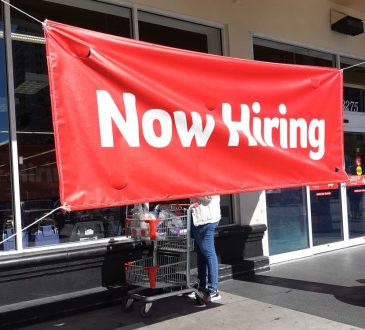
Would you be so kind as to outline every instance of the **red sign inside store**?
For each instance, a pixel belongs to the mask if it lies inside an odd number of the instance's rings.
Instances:
[[[348,180],[346,181],[346,185],[349,186],[356,186],[365,185],[365,175],[348,175]]]

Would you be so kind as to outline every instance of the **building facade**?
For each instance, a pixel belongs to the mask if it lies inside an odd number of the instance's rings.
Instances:
[[[34,317],[34,311],[28,306],[48,306],[42,311],[50,313],[60,309],[60,305],[50,305],[51,301],[67,302],[65,308],[70,308],[70,302],[85,297],[84,304],[119,299],[123,291],[124,276],[123,262],[149,254],[148,246],[135,243],[125,235],[125,218],[129,208],[122,207],[66,213],[56,212],[36,224],[30,225],[37,219],[59,206],[58,177],[55,154],[44,39],[40,21],[48,19],[97,31],[183,49],[239,58],[291,64],[344,68],[344,165],[349,177],[349,182],[323,186],[313,186],[222,196],[222,219],[216,236],[221,278],[265,270],[270,264],[364,243],[365,234],[365,168],[362,162],[365,158],[365,64],[365,34],[360,31],[365,10],[358,1],[324,0],[226,0],[186,0],[182,1],[152,0],[125,1],[121,0],[11,0],[11,4],[32,16],[28,16],[2,3],[0,54],[0,230],[2,241],[16,232],[16,237],[0,244],[0,280],[3,294],[0,298],[0,308],[8,313],[5,322],[11,323],[19,319],[20,309],[23,318]],[[340,20],[345,23],[335,29],[332,25]]]

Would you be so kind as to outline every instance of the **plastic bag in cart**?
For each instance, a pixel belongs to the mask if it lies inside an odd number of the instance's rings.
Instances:
[[[166,239],[166,235],[170,235],[174,236],[182,234],[184,232],[185,224],[181,216],[177,216],[174,212],[168,209],[162,209],[159,214],[158,216],[161,221],[161,223],[157,225],[157,232],[159,235],[159,237],[165,237]]]
[[[145,240],[149,240],[150,238],[150,226],[148,222],[145,221],[148,220],[156,220],[156,216],[154,212],[149,212],[147,208],[146,208],[144,204],[136,204],[132,210],[133,220],[130,224],[130,229],[131,237],[137,239]]]

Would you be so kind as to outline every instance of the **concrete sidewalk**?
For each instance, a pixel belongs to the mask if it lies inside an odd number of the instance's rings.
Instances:
[[[176,296],[156,301],[153,305],[152,316],[148,318],[141,318],[138,311],[140,302],[135,302],[134,310],[129,313],[122,312],[122,303],[78,313],[22,327],[23,330],[72,329],[79,330],[85,329],[90,330],[167,329],[287,329],[365,329],[365,245],[340,250],[277,265],[272,266],[270,271],[251,276],[232,279],[219,283],[223,299],[205,307],[197,306],[194,301],[185,296]]]
[[[120,306],[112,306],[43,322],[19,328],[25,330],[69,329],[74,330],[113,330],[150,329],[170,330],[191,329],[240,329],[249,330],[276,329],[280,330],[291,329],[306,330],[311,329],[322,330],[337,329],[341,330],[362,329],[357,327],[337,322],[324,318],[286,308],[235,295],[222,291],[222,300],[205,307],[197,306],[189,297],[173,297],[158,301],[154,303],[152,316],[148,318],[141,318],[138,312],[139,302],[135,303],[135,310],[129,313],[123,313]]]
[[[301,329],[305,330],[312,329],[337,329],[341,330],[358,329],[362,329],[352,326],[308,314],[269,304],[227,293],[222,291],[223,297],[221,303],[214,303],[208,308],[203,309],[196,313],[182,316],[141,327],[139,329],[158,329],[162,330],[181,329],[243,329],[247,330],[278,329]],[[124,330],[124,326],[117,329]]]

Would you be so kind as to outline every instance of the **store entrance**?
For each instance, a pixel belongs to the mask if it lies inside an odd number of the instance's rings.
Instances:
[[[352,242],[363,244],[363,238],[365,235],[365,143],[365,67],[362,61],[341,57],[341,68],[344,68],[344,114],[344,144],[345,170],[349,176],[349,180],[346,184],[346,197],[348,234],[348,239]]]
[[[339,66],[343,71],[344,91],[343,95],[344,125],[344,165],[351,180],[345,183],[310,186],[300,189],[292,188],[266,191],[266,217],[268,230],[267,241],[263,244],[270,257],[270,264],[311,255],[358,244],[364,244],[365,232],[365,65],[363,59],[355,59],[293,45],[274,41],[255,36],[253,40],[254,59],[271,62],[329,67]],[[293,203],[293,196],[297,197]]]
[[[332,184],[321,186],[313,186],[309,187],[310,193],[312,247],[319,247],[313,251],[323,252],[323,248],[330,250],[335,242],[336,247],[347,246],[357,244],[355,239],[365,237],[365,115],[362,101],[354,101],[354,97],[360,98],[365,100],[365,94],[363,89],[345,87],[344,100],[344,164],[346,172],[349,177],[349,181],[341,184]]]

